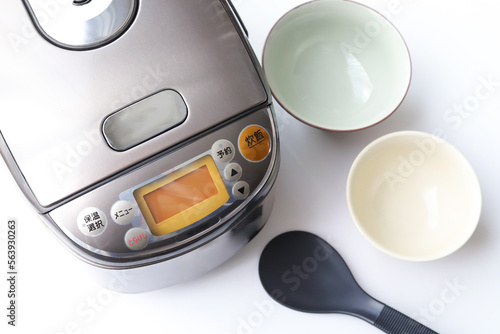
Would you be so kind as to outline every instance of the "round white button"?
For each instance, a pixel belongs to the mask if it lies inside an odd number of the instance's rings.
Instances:
[[[80,212],[77,218],[77,225],[79,229],[84,235],[94,237],[99,235],[104,232],[107,226],[107,219],[104,213],[99,209],[94,207],[90,207],[85,209]]]
[[[248,196],[250,192],[250,188],[248,183],[244,181],[238,181],[233,187],[232,192],[235,198],[236,197],[238,199],[244,199]]]
[[[133,228],[129,230],[128,230],[126,234],[125,235],[125,242],[127,247],[132,250],[135,251],[141,250],[147,246],[149,237],[147,232],[141,228]]]
[[[242,168],[239,164],[235,163],[229,163],[224,170],[224,176],[226,180],[231,181],[235,181],[239,180],[242,174]]]
[[[112,207],[110,213],[111,217],[115,223],[122,225],[128,224],[132,221],[136,214],[135,205],[131,202],[122,200],[115,203]]]
[[[235,149],[233,144],[230,141],[223,139],[216,141],[212,146],[211,150],[211,154],[216,163],[223,163],[231,161],[233,158],[235,153]]]

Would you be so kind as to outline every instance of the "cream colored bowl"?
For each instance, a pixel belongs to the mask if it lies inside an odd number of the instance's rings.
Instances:
[[[478,180],[472,167],[460,152],[450,144],[434,136],[421,132],[405,131],[390,134],[382,137],[369,144],[356,158],[349,173],[347,184],[347,199],[350,212],[359,230],[371,243],[384,252],[397,258],[414,261],[426,261],[438,259],[448,255],[460,248],[472,235],[479,220],[481,209],[481,192]]]
[[[335,0],[320,0],[307,3],[290,11],[279,20],[269,34],[265,45],[263,57],[263,67],[273,94],[278,103],[292,115],[306,123],[319,128],[337,131],[348,131],[366,128],[383,120],[395,111],[404,98],[409,86],[411,74],[411,65],[409,53],[404,40],[392,24],[377,12],[363,5],[351,1]]]

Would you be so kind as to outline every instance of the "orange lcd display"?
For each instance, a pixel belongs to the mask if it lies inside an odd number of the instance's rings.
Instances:
[[[157,236],[177,231],[202,219],[219,208],[229,200],[229,194],[213,159],[209,154],[173,172],[137,189],[133,193],[142,214],[152,233]]]
[[[217,194],[218,192],[208,170],[207,166],[203,166],[145,195],[144,199],[154,219],[157,224]]]

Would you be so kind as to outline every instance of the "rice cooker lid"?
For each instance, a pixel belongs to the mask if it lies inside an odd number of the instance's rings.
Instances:
[[[70,50],[50,41],[35,29],[28,13],[21,2],[12,3],[7,10],[0,11],[0,30],[10,37],[0,40],[2,72],[0,91],[2,110],[0,114],[0,131],[10,152],[27,184],[41,206],[49,207],[162,151],[268,101],[268,96],[245,44],[220,0],[200,1],[171,0],[157,2],[147,1],[141,2],[130,26],[118,37],[102,47],[85,50]],[[133,130],[125,126],[141,123],[141,110],[149,109],[155,104],[175,109],[175,121],[167,124],[151,136],[115,146],[105,129],[118,128],[118,139]],[[116,122],[108,123],[114,117]]]

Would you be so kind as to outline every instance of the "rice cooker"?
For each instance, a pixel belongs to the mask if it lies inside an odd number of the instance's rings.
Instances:
[[[265,224],[273,205],[272,187],[277,175],[279,160],[278,135],[271,97],[259,64],[248,42],[245,30],[230,0],[102,0],[98,1],[56,0],[9,0],[0,13],[1,48],[0,117],[0,152],[24,195],[56,238],[95,272],[97,281],[109,289],[124,292],[148,291],[187,280],[213,269],[231,257],[254,237]]]

